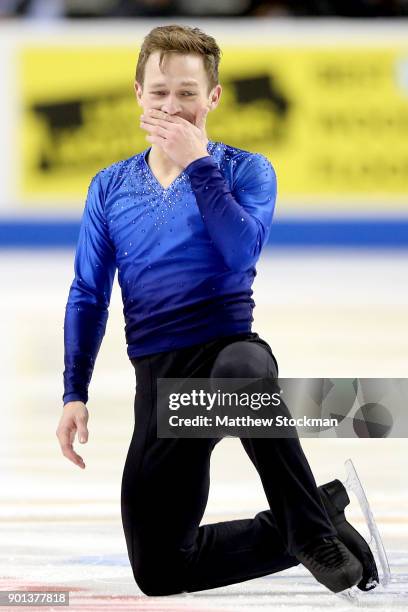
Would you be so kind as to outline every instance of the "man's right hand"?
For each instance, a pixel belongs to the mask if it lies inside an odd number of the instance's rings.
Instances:
[[[71,461],[83,469],[85,468],[85,464],[81,456],[76,453],[73,448],[73,444],[76,432],[78,433],[78,438],[81,443],[86,443],[88,439],[88,432],[87,425],[89,414],[85,404],[81,401],[71,401],[64,405],[63,409],[63,413],[57,428],[56,432],[61,448],[63,455]]]

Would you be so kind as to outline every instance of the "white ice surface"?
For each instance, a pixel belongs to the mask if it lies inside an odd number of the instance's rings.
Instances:
[[[0,303],[0,378],[2,397],[0,444],[0,589],[65,588],[71,592],[71,610],[179,610],[216,611],[299,610],[306,612],[319,609],[351,610],[353,606],[330,593],[300,566],[259,579],[194,594],[148,599],[137,589],[129,566],[120,515],[120,481],[133,426],[134,374],[126,355],[119,287],[115,284],[106,335],[97,361],[90,389],[89,443],[76,447],[88,466],[83,471],[67,461],[60,452],[55,432],[62,409],[63,327],[64,308],[73,271],[73,252],[9,252],[0,253],[0,271],[3,293]],[[399,253],[329,252],[275,252],[262,258],[254,286],[256,303],[254,329],[269,342],[279,361],[281,376],[407,377],[408,331],[408,254]],[[351,456],[361,476],[390,557],[393,580],[386,592],[379,589],[364,595],[359,607],[400,611],[408,608],[408,512],[407,441],[396,438],[380,440],[331,440],[303,439],[302,444],[319,484],[344,475],[343,462]],[[266,508],[265,496],[256,473],[237,440],[227,439],[217,446],[212,457],[210,494],[204,522],[246,517]],[[349,517],[358,529],[365,528],[356,506],[351,506]]]

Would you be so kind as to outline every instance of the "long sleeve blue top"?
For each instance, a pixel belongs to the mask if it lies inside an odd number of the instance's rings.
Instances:
[[[98,172],[91,181],[81,221],[74,266],[75,275],[69,290],[64,319],[64,385],[63,404],[75,400],[88,401],[88,389],[97,355],[105,332],[112,289],[116,269],[122,296],[127,352],[129,359],[200,343],[216,337],[251,331],[253,303],[251,286],[256,275],[255,264],[269,235],[277,193],[276,174],[269,160],[263,155],[209,140],[207,147],[208,155],[190,163],[168,187],[164,188],[151,171],[146,159],[151,147],[125,160],[120,161]]]

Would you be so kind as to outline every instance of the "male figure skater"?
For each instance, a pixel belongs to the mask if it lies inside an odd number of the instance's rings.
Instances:
[[[134,405],[135,427],[124,469],[121,500],[123,526],[133,574],[141,590],[148,595],[164,595],[208,589],[251,579],[303,563],[321,583],[336,593],[357,584],[365,591],[377,570],[366,543],[344,518],[347,495],[338,479],[318,488],[298,438],[260,439],[242,438],[242,445],[259,473],[270,507],[253,518],[199,526],[208,498],[210,455],[218,439],[158,439],[156,431],[156,381],[158,377],[278,378],[278,367],[269,344],[251,330],[253,302],[251,295],[256,263],[269,234],[276,197],[276,175],[267,157],[207,139],[205,128],[206,114],[218,106],[222,89],[218,81],[219,47],[214,39],[198,29],[176,24],[154,28],[144,39],[136,70],[135,91],[138,104],[144,109],[140,124],[152,146],[99,172],[91,182],[81,224],[75,259],[75,276],[69,292],[65,316],[64,407],[57,434],[64,455],[83,469],[86,465],[72,447],[76,432],[85,443],[88,436],[88,385],[105,330],[114,275],[117,267],[124,308],[127,353],[135,369],[137,388]]]

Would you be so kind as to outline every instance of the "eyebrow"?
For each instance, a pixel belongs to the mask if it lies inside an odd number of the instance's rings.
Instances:
[[[180,83],[180,86],[191,85],[198,85],[198,82],[194,80],[185,80]],[[167,84],[156,82],[158,83],[154,83],[149,87],[165,87],[166,85]]]

